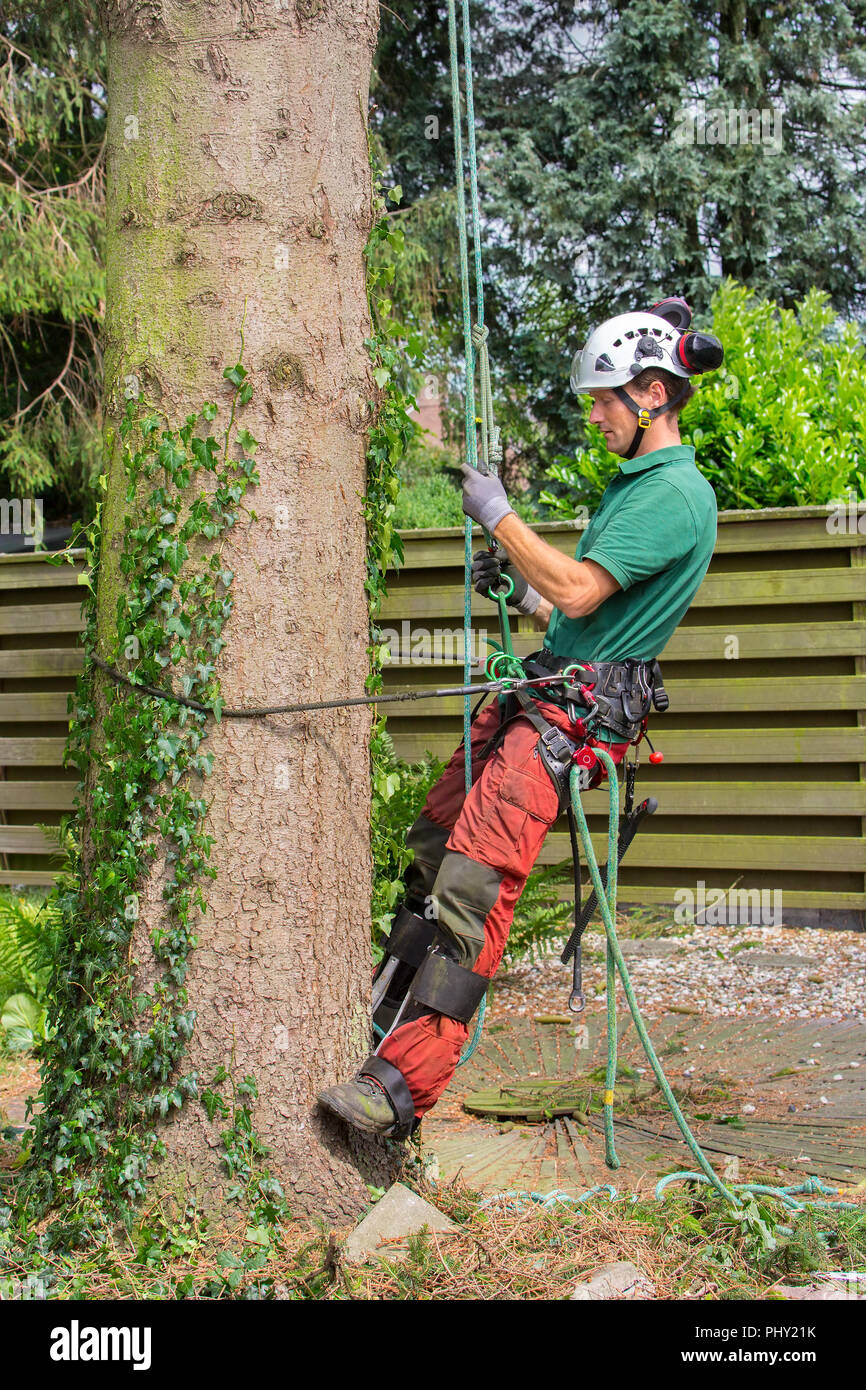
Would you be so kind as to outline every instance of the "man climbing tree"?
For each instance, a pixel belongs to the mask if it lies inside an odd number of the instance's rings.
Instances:
[[[464,745],[457,749],[407,838],[415,856],[406,879],[407,899],[394,924],[374,1001],[382,1040],[354,1080],[324,1090],[321,1104],[360,1131],[406,1138],[438,1099],[454,1073],[468,1028],[505,951],[515,906],[550,828],[569,801],[569,772],[576,758],[593,786],[604,770],[593,748],[604,745],[615,763],[622,760],[663,690],[657,659],[693,599],[712,557],[716,533],[716,503],[712,488],[695,466],[693,448],[681,444],[676,416],[692,392],[687,379],[722,363],[721,344],[709,335],[688,333],[692,312],[681,298],[660,302],[652,312],[620,315],[598,327],[574,361],[571,383],[576,392],[593,396],[591,417],[622,462],[572,560],[542,540],[514,514],[499,478],[464,463],[463,510],[503,547],[508,557],[479,551],[472,567],[477,590],[488,595],[507,577],[511,603],[546,628],[545,646],[523,665],[529,677],[579,668],[563,690],[521,690],[478,715],[471,728],[471,790],[464,785]]]
[[[216,721],[200,708],[264,707],[362,691],[369,670],[364,525],[365,440],[374,388],[364,340],[370,329],[363,251],[373,219],[366,116],[378,11],[374,0],[291,0],[238,7],[229,0],[170,7],[106,0],[109,76],[105,394],[108,434],[96,619],[86,668],[92,685],[78,706],[77,755],[87,778],[80,882],[69,896],[57,1022],[33,1158],[45,1181],[87,1192],[107,1185],[120,1201],[142,1194],[145,1181],[214,1204],[231,1180],[220,1157],[227,1120],[246,1111],[294,1210],[356,1214],[377,1152],[347,1146],[337,1126],[314,1108],[315,1091],[362,1058],[369,1045],[369,709]],[[179,702],[147,697],[134,683],[175,691]]]

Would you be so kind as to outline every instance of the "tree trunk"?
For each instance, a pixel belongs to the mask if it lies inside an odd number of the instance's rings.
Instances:
[[[366,128],[370,66],[379,23],[376,0],[110,0],[107,9],[110,59],[107,217],[106,418],[117,423],[129,388],[140,385],[176,425],[210,399],[221,406],[214,433],[225,427],[227,392],[222,369],[238,360],[243,315],[246,365],[255,391],[242,421],[259,442],[256,459],[261,482],[245,499],[256,516],[228,530],[222,549],[234,600],[217,669],[226,706],[260,706],[362,693],[367,672],[368,617],[365,590],[365,437],[375,393],[363,340],[370,329],[363,252],[372,216]],[[382,1146],[353,1148],[314,1105],[318,1089],[350,1074],[370,1045],[369,710],[353,709],[210,724],[213,773],[203,784],[217,878],[203,886],[209,909],[199,924],[186,985],[197,1022],[184,1060],[205,1085],[222,1064],[234,1075],[254,1074],[260,1092],[252,1120],[295,1211],[357,1214],[368,1180],[383,1170]],[[156,1184],[218,1203],[227,1181],[219,1165],[220,1122],[193,1099],[162,1129],[167,1151]],[[104,655],[114,628],[126,481],[119,448],[114,443],[104,515],[106,533],[99,596],[100,647]],[[158,858],[143,885],[133,944],[138,989],[151,987],[158,971],[149,939],[165,916],[159,888],[165,871]]]

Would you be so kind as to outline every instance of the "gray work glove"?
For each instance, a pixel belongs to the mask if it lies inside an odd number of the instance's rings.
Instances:
[[[492,536],[495,528],[505,516],[514,510],[508,501],[503,485],[496,475],[483,473],[465,462],[461,467],[463,482],[463,512],[477,522]]]
[[[508,605],[527,615],[534,614],[540,602],[540,595],[528,582],[525,578],[505,557],[494,554],[487,550],[477,551],[473,558],[471,574],[473,584],[476,591],[485,596],[490,596],[490,586],[495,588],[501,575],[509,577],[514,585],[514,592],[508,600]]]

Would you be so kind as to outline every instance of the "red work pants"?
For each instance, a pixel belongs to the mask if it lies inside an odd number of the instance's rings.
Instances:
[[[558,794],[538,752],[539,732],[523,714],[510,722],[498,747],[490,753],[485,747],[500,727],[499,705],[494,701],[471,726],[472,788],[466,795],[464,747],[462,742],[438,782],[431,788],[421,814],[407,837],[416,855],[407,877],[407,894],[415,898],[430,898],[441,931],[458,951],[460,964],[483,976],[493,977],[505,950],[515,907],[547,833],[559,815]],[[382,1043],[377,1054],[401,1072],[413,1097],[417,1118],[432,1107],[450,1081],[469,1033],[467,1024],[432,1012],[398,1026]],[[538,704],[539,712],[578,743],[583,741],[564,710],[554,704]],[[629,743],[605,745],[617,763],[623,759]]]

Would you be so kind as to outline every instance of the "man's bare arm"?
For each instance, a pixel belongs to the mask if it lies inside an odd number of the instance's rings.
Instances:
[[[600,565],[591,560],[575,561],[541,539],[512,512],[505,516],[495,528],[494,537],[506,550],[511,561],[550,606],[559,609],[566,617],[575,618],[591,614],[607,598],[621,587],[616,579]],[[542,617],[542,604],[534,615],[539,622]]]
[[[541,597],[537,608],[532,617],[535,627],[541,630],[546,630],[553,612],[553,605],[546,599]]]

